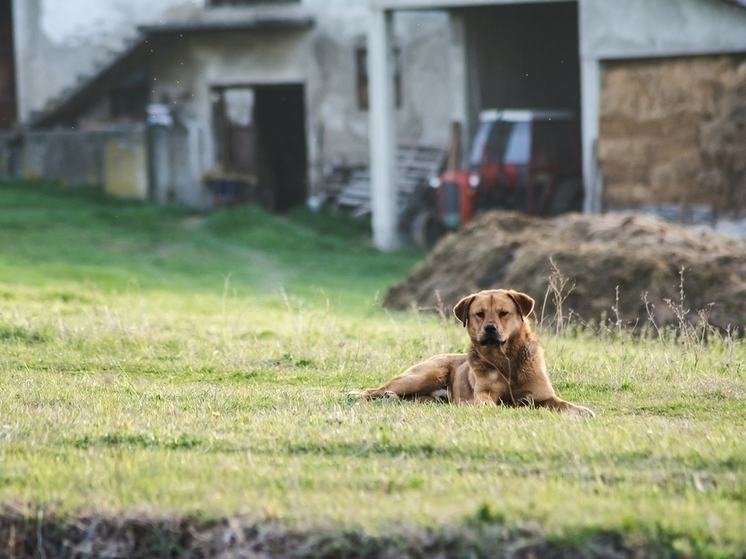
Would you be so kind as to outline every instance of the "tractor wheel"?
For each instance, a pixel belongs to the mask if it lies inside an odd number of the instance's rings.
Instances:
[[[563,180],[558,186],[553,193],[548,206],[547,211],[547,216],[556,216],[563,213],[577,211],[578,212],[582,211],[583,205],[583,185],[581,179],[577,178]]]
[[[423,210],[415,216],[411,223],[411,228],[410,233],[413,244],[418,248],[428,250],[432,248],[445,233],[445,229],[435,213],[429,210]]]

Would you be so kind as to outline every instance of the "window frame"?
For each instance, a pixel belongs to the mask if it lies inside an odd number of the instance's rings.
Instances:
[[[359,111],[368,111],[370,106],[369,99],[369,81],[367,60],[368,56],[368,50],[366,45],[360,45],[355,48],[354,58],[355,62],[356,86],[357,106]],[[401,49],[397,46],[393,46],[394,69],[393,84],[394,104],[397,109],[401,108],[403,104],[402,73],[402,58]]]

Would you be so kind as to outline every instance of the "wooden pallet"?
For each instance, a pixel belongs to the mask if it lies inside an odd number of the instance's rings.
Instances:
[[[413,145],[400,145],[397,150],[397,176],[398,204],[400,208],[417,186],[439,173],[446,155],[445,150],[431,146]],[[348,182],[341,190],[336,199],[336,206],[349,210],[353,216],[364,216],[371,212],[370,172],[368,168],[356,170],[352,173]]]

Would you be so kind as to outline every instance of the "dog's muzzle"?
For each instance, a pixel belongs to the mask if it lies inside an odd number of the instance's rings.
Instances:
[[[489,323],[484,325],[478,338],[478,342],[484,346],[505,344],[505,340],[497,328],[494,324]]]

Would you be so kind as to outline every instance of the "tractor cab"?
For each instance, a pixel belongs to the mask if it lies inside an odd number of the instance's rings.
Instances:
[[[429,181],[434,195],[421,195],[426,206],[412,219],[410,236],[415,245],[430,247],[444,231],[458,229],[470,221],[476,212],[494,209],[517,210],[531,215],[552,216],[571,211],[581,211],[583,200],[582,172],[578,122],[570,111],[552,110],[486,110],[481,113],[466,169],[447,169]]]

